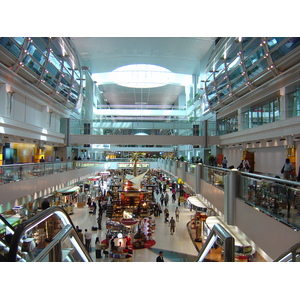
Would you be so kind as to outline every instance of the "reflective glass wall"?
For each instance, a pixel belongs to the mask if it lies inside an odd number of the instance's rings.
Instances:
[[[29,37],[0,37],[0,62],[25,79],[52,97],[59,102],[66,105],[69,109],[76,107],[81,91],[81,69],[79,61],[67,38]]]

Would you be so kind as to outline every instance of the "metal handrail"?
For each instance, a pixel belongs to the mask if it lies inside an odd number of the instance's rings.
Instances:
[[[207,238],[206,242],[201,249],[197,257],[196,262],[202,262],[207,254],[208,252],[214,244],[218,237],[224,242],[224,262],[234,262],[235,260],[235,254],[234,237],[219,224],[215,224],[212,229]]]
[[[296,262],[297,256],[298,255],[300,254],[300,241],[279,256],[272,262],[285,262],[289,261]]]
[[[13,262],[17,261],[16,260],[19,243],[21,239],[25,232],[36,226],[40,223],[47,219],[54,214],[58,216],[61,220],[64,226],[68,228],[72,227],[74,230],[74,236],[76,241],[80,240],[74,228],[75,228],[68,214],[62,207],[54,206],[55,207],[50,207],[38,214],[26,221],[18,225],[15,230],[12,240],[10,244],[10,249],[8,255],[8,261]],[[84,254],[87,258],[88,261],[92,261],[91,257],[81,242],[80,241],[79,245]],[[42,252],[49,250],[49,245],[55,246],[59,239],[54,238],[54,241],[47,246]],[[55,236],[57,237],[60,236],[59,233]],[[62,235],[65,236],[65,233]]]

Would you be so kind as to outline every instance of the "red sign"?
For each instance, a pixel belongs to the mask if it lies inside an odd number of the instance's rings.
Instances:
[[[138,222],[138,221],[131,218],[132,219],[122,219],[121,222],[123,225],[128,226],[132,226],[137,224]]]

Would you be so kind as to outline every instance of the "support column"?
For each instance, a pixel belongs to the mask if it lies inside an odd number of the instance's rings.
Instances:
[[[200,181],[201,183],[202,173],[203,165],[199,163],[199,164],[196,165],[195,172],[194,181],[195,179],[194,185],[195,189],[195,193],[197,194],[201,194]]]
[[[182,164],[182,171],[181,178],[185,183],[186,179],[186,174],[187,170],[188,162],[184,161]]]
[[[235,219],[235,211],[236,209],[235,204],[236,198],[237,180],[237,170],[231,170],[227,176],[225,177],[224,196],[224,221],[229,225],[235,225],[236,220]]]
[[[204,129],[203,127],[204,132],[203,143],[204,143],[203,147],[206,148],[208,147],[208,121],[206,120],[204,120]]]

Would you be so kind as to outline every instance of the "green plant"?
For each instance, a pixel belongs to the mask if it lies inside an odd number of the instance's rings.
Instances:
[[[210,155],[208,158],[209,165],[213,166],[215,162],[216,158],[214,155]]]

